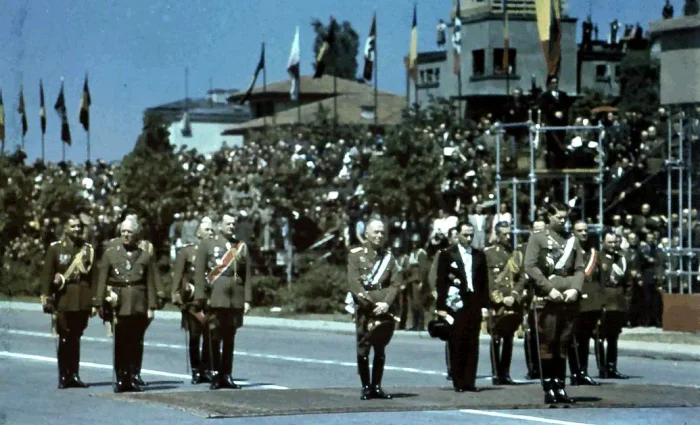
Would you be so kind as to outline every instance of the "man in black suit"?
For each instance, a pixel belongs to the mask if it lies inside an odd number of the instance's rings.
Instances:
[[[546,126],[555,127],[567,126],[569,101],[566,93],[558,89],[558,76],[550,75],[547,79],[547,90],[541,95],[540,106],[542,111],[542,115]],[[561,169],[566,168],[566,156],[565,145],[566,131],[556,130],[558,131],[546,131],[545,136],[547,147],[547,168],[552,169]]]
[[[484,252],[471,247],[474,231],[473,224],[463,222],[458,225],[459,243],[447,249],[439,256],[437,275],[437,314],[454,320],[450,340],[451,351],[450,356],[451,370],[454,389],[458,392],[478,392],[475,384],[479,350],[479,336],[482,318],[482,310],[487,308],[489,302],[488,285],[488,269]]]

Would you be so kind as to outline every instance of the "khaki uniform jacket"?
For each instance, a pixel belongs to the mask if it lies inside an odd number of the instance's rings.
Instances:
[[[497,307],[502,306],[504,297],[513,296],[517,302],[521,301],[523,288],[521,287],[522,281],[515,278],[510,261],[515,254],[506,248],[500,245],[493,245],[488,247],[484,251],[488,268],[489,287],[490,301]]]
[[[584,281],[581,293],[580,304],[580,312],[600,311],[602,307],[602,298],[603,296],[600,283],[599,264],[599,260],[600,252],[593,247],[588,250],[583,250],[582,255],[585,266],[584,269]],[[585,299],[582,295],[586,295]]]
[[[112,246],[106,250],[99,264],[99,274],[97,290],[93,303],[94,307],[100,307],[106,295],[107,286],[111,286],[117,294],[118,302],[115,312],[119,316],[131,316],[146,315],[149,309],[153,310],[157,309],[157,297],[155,283],[156,273],[156,266],[153,256],[146,251],[138,247],[129,254],[122,244],[116,246]]]
[[[195,283],[195,261],[199,244],[190,244],[182,247],[176,256],[173,274],[173,287],[171,296],[173,301],[180,300],[183,305],[194,304],[195,300],[194,296],[194,292],[189,292],[188,286]]]
[[[524,262],[525,273],[533,280],[537,296],[547,296],[553,287],[562,292],[569,289],[575,289],[580,292],[583,288],[584,272],[584,265],[582,251],[579,241],[573,236],[566,240],[555,232],[546,229],[542,231],[536,231],[532,233],[528,241]],[[571,244],[571,249],[567,252],[566,248],[567,242]],[[557,278],[551,279],[555,276],[565,277],[563,279]]]
[[[427,283],[427,278],[430,267],[430,262],[426,251],[420,248],[417,251],[408,253],[404,256],[402,264],[403,277],[405,284],[418,283]]]
[[[371,247],[369,243],[351,249],[348,255],[348,263],[347,274],[349,289],[355,299],[357,306],[357,298],[360,293],[373,302],[386,302],[390,307],[393,305],[402,282],[402,274],[397,265],[396,259],[390,251],[385,251],[381,256]],[[371,286],[368,281],[376,262],[382,262],[385,254],[389,256],[386,266],[382,269],[381,264],[377,266],[377,277],[372,281],[377,283]]]
[[[601,252],[599,258],[600,278],[600,282],[602,294],[602,307],[607,311],[627,312],[631,293],[628,284],[628,276],[627,263],[625,257],[615,253],[611,253]]]
[[[247,245],[241,241],[228,241],[220,235],[200,242],[196,253],[194,275],[196,300],[208,300],[210,308],[243,309],[246,302],[250,303],[252,299],[251,275],[250,271],[251,263]],[[217,267],[222,259],[229,250],[238,246],[238,253],[234,262],[224,273],[213,282],[208,282],[207,274]]]
[[[90,311],[92,307],[94,272],[94,248],[91,244],[75,245],[70,239],[66,238],[50,245],[47,251],[40,277],[41,295],[54,298],[55,311],[64,312]],[[65,275],[76,256],[82,253],[81,265],[73,270],[70,277]],[[54,278],[57,273],[66,278],[64,288],[58,291],[59,287],[54,285]]]
[[[156,289],[157,296],[160,298],[165,298],[166,291],[165,286],[158,271],[158,269],[156,266],[156,271],[154,276],[154,280]],[[143,239],[145,240],[140,240],[138,244],[140,249],[146,251],[153,257],[155,262],[155,252],[153,244],[147,240]],[[109,249],[111,247],[118,246],[122,244],[121,238],[117,237],[112,239],[108,241],[106,245],[106,249]]]

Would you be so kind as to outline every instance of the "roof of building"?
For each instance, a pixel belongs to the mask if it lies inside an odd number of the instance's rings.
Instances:
[[[316,79],[309,75],[300,76],[300,93],[305,94],[321,94],[332,95],[334,92],[334,76],[325,75]],[[373,92],[373,86],[355,81],[337,77],[336,90],[339,95],[345,94]],[[289,95],[291,84],[290,79],[286,79],[269,84],[265,88],[261,85],[254,88],[251,94],[252,97],[262,94],[282,94]],[[231,95],[228,101],[233,101],[238,100],[245,95],[245,92],[239,92]],[[390,93],[379,90],[380,94],[390,95]]]
[[[320,110],[324,110],[332,120],[334,109],[334,101],[332,97],[319,101],[305,104],[298,108],[292,108],[279,112],[273,116],[263,117],[249,121],[232,129],[226,130],[223,134],[236,134],[245,130],[263,127],[266,123],[277,125],[293,125],[299,123],[299,113],[301,117],[301,124],[315,123]],[[342,125],[355,124],[361,124],[374,125],[374,96],[373,91],[362,93],[341,95],[337,97],[338,117],[338,123]],[[405,97],[382,92],[379,92],[377,97],[378,109],[378,125],[392,125],[400,123],[403,115],[403,111],[406,106],[406,101]]]
[[[146,110],[161,114],[168,121],[174,121],[181,120],[185,111],[188,111],[191,122],[202,122],[235,123],[244,122],[251,118],[251,113],[249,107],[243,105],[213,102],[211,99],[203,98],[197,99],[183,99],[149,108]]]

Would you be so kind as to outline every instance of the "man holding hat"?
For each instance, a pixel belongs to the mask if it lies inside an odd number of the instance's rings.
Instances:
[[[233,381],[232,375],[236,332],[243,324],[243,316],[249,312],[252,295],[250,276],[251,261],[248,246],[236,236],[236,218],[225,213],[219,225],[219,234],[212,238],[201,240],[195,256],[194,269],[195,292],[194,298],[199,304],[200,309],[208,308],[207,322],[209,327],[211,348],[210,352],[213,377],[210,388],[215,389],[223,388],[240,389],[241,387]]]
[[[548,227],[543,231],[533,231],[528,242],[524,262],[525,273],[532,279],[536,298],[533,311],[536,315],[541,364],[542,387],[545,393],[545,404],[574,402],[565,392],[566,358],[568,349],[573,339],[574,322],[578,314],[578,299],[583,287],[584,275],[583,251],[578,240],[575,236],[565,237],[564,223],[567,219],[567,209],[563,204],[553,203],[547,207]]]
[[[58,388],[87,388],[86,384],[82,382],[79,376],[80,348],[80,339],[88,323],[92,310],[92,293],[94,248],[82,238],[83,230],[80,218],[71,215],[66,222],[64,237],[59,241],[53,242],[48,248],[40,278],[41,286],[41,301],[44,312],[55,315],[58,338],[57,357],[59,376]]]
[[[192,372],[192,384],[197,384],[205,382],[211,382],[211,367],[209,355],[209,335],[205,314],[194,298],[195,293],[194,278],[196,254],[200,243],[184,245],[178,253],[175,262],[173,277],[173,289],[172,296],[173,304],[180,306],[182,313],[182,326],[189,334],[189,359]],[[210,218],[205,217],[200,224],[196,235],[202,241],[213,237],[214,233],[213,223]]]
[[[115,351],[114,366],[117,377],[114,392],[133,391],[143,391],[142,386],[137,379],[143,351],[144,334],[157,306],[156,281],[156,267],[153,255],[142,247],[139,243],[138,235],[141,229],[137,221],[128,217],[120,226],[121,241],[107,249],[100,260],[97,292],[93,300],[94,307],[102,309],[103,301],[111,304],[114,311],[114,339]],[[104,310],[99,314],[104,318]]]
[[[348,255],[348,278],[349,290],[357,307],[355,316],[357,347],[357,364],[362,386],[361,400],[378,399],[392,399],[382,389],[381,385],[386,358],[385,349],[392,336],[395,325],[391,310],[401,285],[401,273],[397,266],[395,258],[392,253],[383,246],[385,238],[384,223],[379,219],[372,219],[367,225],[364,244],[351,249]],[[370,347],[374,347],[374,356],[371,380],[369,366]]]

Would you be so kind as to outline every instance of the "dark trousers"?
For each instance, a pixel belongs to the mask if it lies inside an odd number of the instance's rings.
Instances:
[[[588,362],[590,351],[589,347],[590,341],[594,336],[600,316],[600,311],[586,311],[580,313],[574,324],[575,344],[571,343],[569,351],[569,365],[572,375],[576,375],[580,373],[588,373]]]
[[[59,337],[57,351],[57,358],[59,373],[61,376],[72,375],[77,375],[79,371],[80,353],[80,340],[87,325],[90,313],[89,311],[78,311],[74,312],[57,312],[57,332]]]
[[[533,313],[528,311],[527,322],[527,327],[528,329],[524,336],[524,344],[523,344],[525,355],[526,363],[528,370],[528,376],[536,376],[540,374],[539,355],[539,350],[537,345],[536,330],[537,322],[536,324]]]
[[[623,311],[605,311],[601,316],[601,321],[598,336],[599,340],[597,343],[599,363],[599,368],[601,371],[605,369],[616,369],[618,357],[618,340],[626,320],[626,313]]]
[[[479,335],[481,328],[481,309],[465,307],[454,314],[455,321],[453,327],[449,345],[451,350],[450,357],[453,384],[455,388],[462,388],[475,385],[478,362],[479,348]]]
[[[491,334],[491,344],[490,348],[492,371],[492,377],[504,378],[510,376],[510,369],[512,358],[514,335],[522,320],[521,314],[512,313],[503,315],[493,316],[491,320],[493,328],[489,330]]]
[[[209,334],[206,321],[203,323],[188,311],[184,311],[183,316],[185,327],[188,333],[188,344],[190,367],[201,371],[211,370],[209,350],[210,347]]]
[[[149,322],[148,318],[144,315],[136,316],[118,316],[115,328],[115,334],[114,338],[115,352],[114,366],[117,373],[126,373],[133,374],[138,373],[139,363],[142,358],[143,352],[143,344],[145,332]]]
[[[640,326],[651,326],[660,327],[661,325],[662,309],[662,298],[655,284],[644,284],[642,293],[643,301],[642,316],[640,322]]]
[[[243,314],[243,309],[212,309],[209,316],[210,341],[211,345],[210,351],[212,370],[217,372],[219,377],[226,377],[232,375],[235,344],[235,336],[238,328],[242,326]]]
[[[546,164],[548,169],[564,169],[567,165],[567,158],[564,150],[566,134],[566,131],[547,131],[545,135],[547,146]]]

